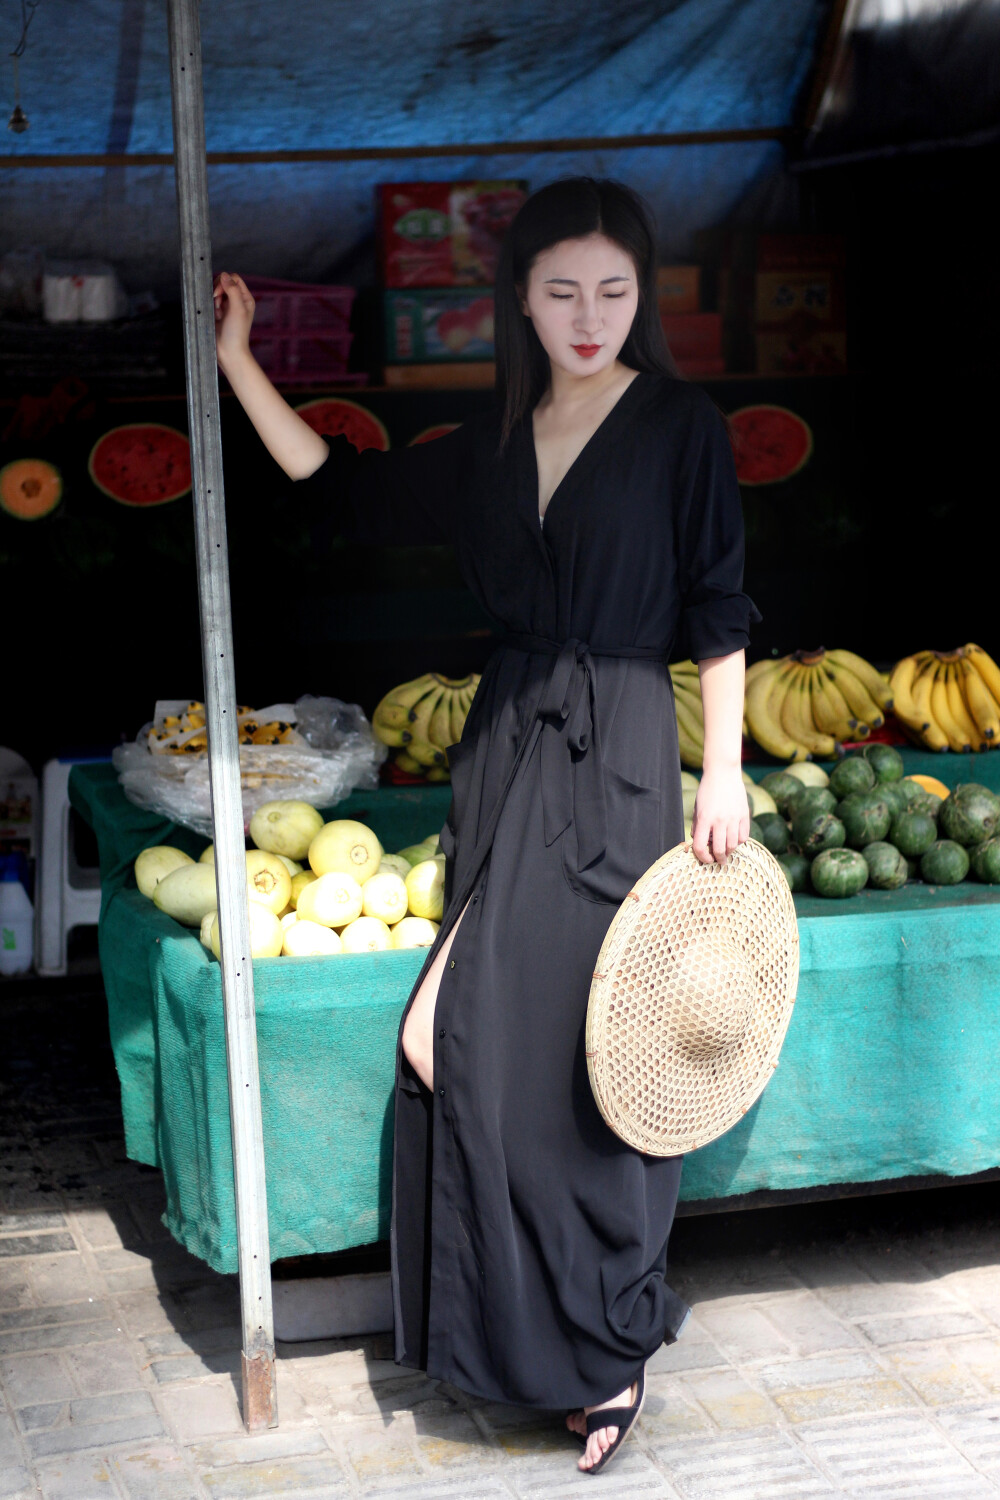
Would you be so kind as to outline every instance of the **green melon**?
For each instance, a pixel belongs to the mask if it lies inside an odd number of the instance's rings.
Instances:
[[[809,876],[810,862],[803,854],[790,852],[778,856],[777,860],[783,871],[792,892],[802,892],[809,890]]]
[[[792,836],[802,853],[811,858],[826,850],[844,846],[846,835],[843,823],[831,813],[807,811],[804,815],[796,814],[792,826]]]
[[[877,778],[875,770],[861,754],[851,754],[840,760],[830,773],[830,791],[834,793],[839,801],[853,793],[871,790],[876,784]]]
[[[879,782],[876,789],[888,806],[893,819],[900,813],[907,809],[909,802],[909,798],[907,794],[901,791],[901,782]]]
[[[888,834],[892,819],[891,811],[881,792],[881,788],[877,787],[869,791],[852,793],[837,805],[836,816],[844,823],[847,845],[853,848],[862,849],[868,844],[884,840]]]
[[[875,743],[863,746],[861,754],[875,772],[877,778],[880,783],[896,783],[903,778],[905,768],[903,760],[898,751],[888,744]]]
[[[970,861],[968,852],[962,845],[951,839],[936,840],[923,854],[920,862],[921,874],[923,881],[936,885],[955,885],[964,880],[969,871]]]
[[[908,778],[904,778],[894,785],[897,795],[904,799],[907,804],[913,804],[919,802],[922,797],[926,795],[920,784]]]
[[[759,824],[755,819],[751,818],[749,825],[749,837],[758,842],[763,843],[762,831]]]
[[[889,831],[889,842],[896,846],[905,857],[916,858],[922,856],[933,844],[937,835],[937,829],[933,819],[927,814],[920,811],[909,810],[894,818]]]
[[[758,815],[755,820],[760,830],[758,840],[773,854],[777,856],[786,853],[789,847],[789,831],[784,819],[777,813],[764,812]]]
[[[957,786],[941,806],[940,819],[941,828],[946,837],[964,846],[972,846],[980,843],[994,834],[1000,824],[1000,801],[987,787],[974,783],[965,783]]]
[[[880,840],[866,845],[862,852],[869,869],[869,884],[876,889],[885,890],[898,889],[906,883],[909,876],[907,859],[891,844]]]
[[[780,814],[788,818],[791,803],[804,789],[803,784],[796,778],[783,771],[775,771],[764,777],[760,784],[772,797]]]
[[[790,802],[787,817],[793,819],[809,812],[833,812],[839,799],[829,787],[809,787],[801,788],[798,796]]]
[[[869,881],[869,868],[863,856],[856,851],[843,848],[827,848],[816,857],[810,868],[810,879],[815,890],[823,897],[844,898],[858,894]]]
[[[976,878],[985,883],[1000,883],[1000,837],[991,837],[972,847],[969,852],[971,869]]]

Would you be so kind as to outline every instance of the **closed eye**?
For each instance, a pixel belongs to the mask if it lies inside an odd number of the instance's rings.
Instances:
[[[571,298],[573,294],[568,294],[550,293],[549,296],[557,300],[567,300]],[[604,296],[611,299],[616,299],[626,296],[625,292],[617,293],[605,293]]]

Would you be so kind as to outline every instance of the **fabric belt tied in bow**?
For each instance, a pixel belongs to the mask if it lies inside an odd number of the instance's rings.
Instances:
[[[644,647],[640,646],[598,647],[572,637],[563,642],[528,633],[507,633],[500,644],[524,651],[554,655],[556,659],[537,705],[537,716],[542,722],[540,757],[544,839],[548,847],[573,820],[576,826],[579,865],[582,870],[602,855],[607,847],[608,822],[593,661],[594,655],[665,660],[669,646]]]

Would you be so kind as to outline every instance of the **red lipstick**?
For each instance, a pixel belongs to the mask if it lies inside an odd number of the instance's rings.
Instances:
[[[593,344],[580,344],[571,346],[578,354],[585,358],[593,357],[599,351],[602,346]]]

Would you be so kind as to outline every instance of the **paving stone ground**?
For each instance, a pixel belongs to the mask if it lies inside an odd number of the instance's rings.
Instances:
[[[564,1500],[592,1493],[632,1500],[807,1500],[834,1495],[883,1500],[987,1500],[1000,1484],[1000,1183],[678,1220],[672,1246],[671,1281],[695,1309],[681,1340],[649,1363],[647,1403],[637,1434],[607,1473],[596,1478],[576,1471],[577,1449],[556,1415],[485,1403],[394,1364],[387,1336],[277,1347],[280,1426],[253,1439],[243,1434],[238,1403],[239,1329],[236,1279],[218,1276],[175,1244],[159,1221],[164,1201],[159,1173],[127,1161],[99,980],[0,987],[0,1491],[1,1500],[344,1500],[391,1500]]]

